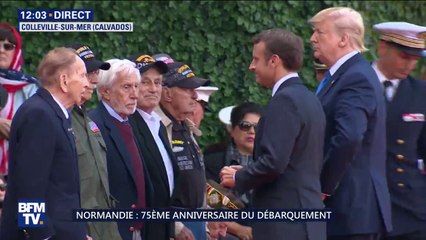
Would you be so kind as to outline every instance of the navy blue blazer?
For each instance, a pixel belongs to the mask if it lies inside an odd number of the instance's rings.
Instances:
[[[72,210],[80,208],[79,187],[79,176],[75,142],[70,123],[59,106],[47,90],[40,88],[33,96],[21,105],[12,121],[11,131],[9,144],[10,164],[8,179],[8,188],[4,204],[1,231],[1,239],[24,239],[23,230],[17,228],[17,201],[22,200],[41,200],[46,202],[46,227],[24,229],[29,233],[30,239],[42,239],[52,236],[57,239],[71,240],[75,239],[80,240],[86,239],[86,225],[82,222],[72,222]]]
[[[418,162],[419,157],[426,161],[426,125],[425,121],[426,111],[426,81],[416,79],[409,77],[401,80],[392,101],[387,102],[387,174],[392,203],[393,234],[402,234],[426,229],[426,172],[421,170],[421,166]]]
[[[324,154],[325,161],[321,176],[322,192],[331,195],[325,200],[326,207],[331,208],[334,214],[334,220],[328,223],[328,235],[346,235],[381,232],[384,225],[387,231],[391,230],[390,200],[386,177],[385,153],[386,143],[385,117],[386,113],[383,91],[376,74],[370,65],[361,54],[356,54],[344,63],[333,75],[330,80],[318,94],[320,100],[323,106],[327,121]]]
[[[116,125],[113,121],[112,117],[108,112],[103,103],[100,102],[96,108],[89,113],[90,118],[97,124],[101,132],[107,148],[107,161],[108,175],[111,195],[118,200],[115,206],[118,209],[130,209],[132,205],[136,203],[137,197],[137,192],[130,154],[127,149]],[[131,240],[133,233],[130,229],[132,222],[125,222],[117,222],[120,234],[124,240]],[[144,166],[145,186],[146,195],[149,196],[149,192],[152,191],[152,186],[149,180],[149,174],[146,166],[143,160],[142,161]],[[151,200],[146,199],[146,203]],[[138,144],[136,138],[135,140],[136,144]]]
[[[325,117],[320,103],[313,93],[304,86],[299,78],[291,78],[283,82],[272,98],[260,120],[256,133],[253,163],[237,172],[235,178],[237,192],[246,192],[253,188],[253,208],[258,209],[323,209],[324,205],[321,199],[320,176],[323,160],[323,149],[325,122]],[[253,239],[308,239],[317,240],[326,239],[326,222],[306,222],[300,223],[270,222],[266,223],[257,222],[253,224]]]

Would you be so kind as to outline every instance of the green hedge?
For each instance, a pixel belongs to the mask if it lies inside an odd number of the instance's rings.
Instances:
[[[304,69],[300,72],[308,87],[314,89],[316,85],[314,77],[309,39],[312,32],[307,20],[321,9],[333,6],[349,6],[361,12],[364,17],[366,28],[366,46],[371,49],[366,55],[370,60],[374,59],[377,34],[372,32],[371,27],[374,23],[385,21],[406,21],[417,24],[426,24],[424,12],[426,5],[425,1],[301,1],[184,1],[143,1],[139,2],[73,1],[26,2],[2,1],[0,4],[2,21],[7,21],[17,26],[17,9],[94,9],[94,21],[129,21],[134,23],[134,33],[22,33],[24,44],[25,71],[33,75],[42,55],[52,48],[73,42],[80,42],[89,44],[98,56],[106,60],[115,57],[127,57],[140,52],[152,54],[166,52],[176,59],[188,63],[195,71],[197,75],[211,79],[214,85],[220,88],[220,92],[214,94],[211,98],[210,108],[212,112],[207,112],[202,127],[204,134],[199,143],[203,145],[216,142],[225,137],[224,129],[217,119],[217,113],[222,107],[247,101],[252,101],[267,104],[270,92],[257,86],[251,73],[247,70],[251,60],[251,38],[255,33],[268,28],[279,27],[288,29],[303,37],[306,51]],[[422,60],[414,75],[420,76],[420,69],[426,61]]]

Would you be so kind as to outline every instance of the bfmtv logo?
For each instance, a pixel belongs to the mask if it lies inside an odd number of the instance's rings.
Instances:
[[[31,227],[43,227],[45,224],[45,202],[43,201],[19,201],[18,204],[18,227],[22,228]]]

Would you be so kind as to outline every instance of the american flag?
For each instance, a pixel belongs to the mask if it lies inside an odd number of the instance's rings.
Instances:
[[[98,132],[100,131],[98,127],[95,122],[91,121],[88,123],[88,124],[91,131],[94,132]]]

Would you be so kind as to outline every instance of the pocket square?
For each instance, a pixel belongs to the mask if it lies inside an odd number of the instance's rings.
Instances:
[[[425,121],[424,114],[418,113],[405,113],[407,114],[403,114],[402,117],[404,122],[423,122]]]

